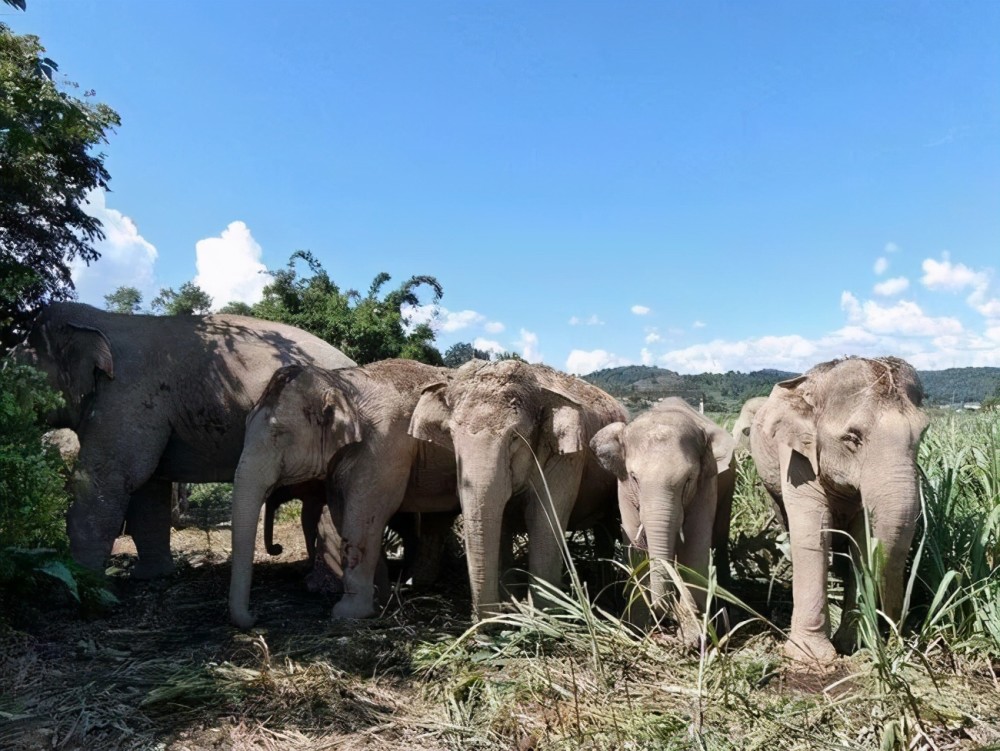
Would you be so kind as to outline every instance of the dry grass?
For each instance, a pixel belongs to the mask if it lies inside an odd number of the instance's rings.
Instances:
[[[949,595],[943,606],[918,602],[906,636],[878,636],[877,622],[865,648],[824,674],[796,669],[782,659],[776,628],[787,628],[790,611],[787,571],[775,533],[757,534],[769,511],[746,465],[739,491],[740,518],[736,528],[739,596],[760,618],[732,606],[728,636],[706,629],[701,651],[689,651],[668,635],[647,635],[624,626],[608,613],[568,595],[547,611],[522,603],[483,628],[470,628],[468,592],[459,568],[437,594],[419,595],[401,587],[381,617],[360,623],[330,623],[331,599],[305,591],[297,522],[280,523],[277,531],[286,552],[274,560],[259,552],[253,597],[262,628],[245,635],[227,624],[229,531],[188,529],[173,534],[180,570],[164,583],[132,583],[124,574],[112,577],[122,604],[102,617],[83,620],[70,602],[20,618],[18,629],[0,633],[0,749],[160,749],[167,751],[214,749],[763,749],[949,749],[1000,748],[1000,646],[984,609],[997,562],[996,533],[954,523],[925,544],[922,585]],[[937,468],[925,460],[927,499],[942,507],[996,497],[996,455],[978,449],[961,454],[934,446],[928,457],[953,456]],[[929,579],[938,566],[953,566],[950,550],[967,564],[962,579]],[[968,538],[982,551],[978,569],[958,543]],[[124,572],[134,559],[124,538],[115,559]],[[929,436],[934,442],[963,438],[965,428]]]

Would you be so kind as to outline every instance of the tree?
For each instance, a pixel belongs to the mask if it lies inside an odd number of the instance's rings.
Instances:
[[[192,282],[185,282],[176,292],[171,288],[162,288],[159,294],[151,303],[152,309],[166,315],[182,315],[205,314],[211,310],[212,298],[199,287]]]
[[[87,196],[94,189],[107,189],[110,177],[104,165],[104,154],[95,150],[121,122],[116,112],[104,104],[89,102],[71,95],[52,79],[58,66],[46,56],[37,36],[13,34],[5,24],[0,26],[0,221],[0,346],[13,344],[39,307],[50,300],[69,299],[75,296],[69,263],[77,258],[89,263],[99,258],[94,244],[104,237],[100,221],[85,212]],[[24,0],[5,0],[6,4],[24,10]]]
[[[465,342],[460,342],[453,345],[445,352],[443,359],[444,365],[450,368],[457,368],[463,364],[473,359],[490,360],[490,353],[486,351],[476,349],[472,344]]]
[[[355,290],[341,291],[316,259],[308,251],[297,251],[291,255],[287,268],[272,272],[272,282],[263,290],[263,299],[252,307],[252,316],[290,324],[310,332],[339,348],[360,364],[393,357],[401,357],[439,365],[443,362],[440,352],[433,346],[435,333],[428,323],[412,325],[404,313],[405,306],[419,306],[418,288],[426,286],[433,290],[433,303],[439,302],[443,293],[440,283],[433,276],[414,276],[381,298],[382,288],[392,279],[388,273],[381,273],[376,276],[364,297]],[[295,266],[298,261],[304,261],[311,274],[306,277],[299,276]]]
[[[239,301],[231,301],[217,311],[218,313],[234,315],[252,316],[253,312],[251,307],[249,304]]]
[[[128,286],[121,286],[113,292],[104,296],[107,311],[123,314],[134,314],[140,311],[142,300],[142,296],[137,288]]]

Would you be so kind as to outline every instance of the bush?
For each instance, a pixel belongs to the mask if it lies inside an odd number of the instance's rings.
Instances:
[[[61,397],[46,386],[43,376],[32,368],[8,363],[0,372],[0,554],[9,547],[32,548],[54,548],[64,553],[68,547],[64,517],[69,504],[69,496],[66,490],[65,466],[56,448],[43,443],[42,437],[47,428],[42,423],[42,416],[61,404]]]

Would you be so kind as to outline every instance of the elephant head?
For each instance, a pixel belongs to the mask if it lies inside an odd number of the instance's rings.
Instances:
[[[89,396],[93,394],[101,377],[114,378],[114,360],[111,342],[101,329],[58,314],[53,308],[48,308],[37,317],[28,334],[26,341],[13,349],[11,355],[15,362],[31,365],[45,374],[50,386],[63,395],[65,404],[48,417],[48,422],[54,427],[77,429],[84,418],[84,406]]]
[[[344,447],[361,441],[361,424],[355,408],[342,391],[319,379],[335,377],[324,372],[293,365],[280,368],[274,374],[260,399],[248,416],[245,444],[234,480],[232,518],[232,564],[230,594],[230,613],[233,623],[244,628],[252,627],[254,619],[249,610],[252,569],[258,522],[263,504],[279,487],[308,483],[325,477],[330,460]],[[323,504],[311,503],[318,517]],[[279,504],[286,496],[276,496],[274,501]]]
[[[767,401],[767,397],[754,397],[745,402],[734,424],[732,431],[732,436],[737,443],[737,448],[743,450],[749,450],[749,441],[750,429],[754,418],[757,412],[763,404]]]
[[[512,360],[488,364],[474,361],[460,368],[452,382],[431,384],[424,389],[410,422],[410,435],[455,451],[457,473],[474,610],[482,616],[499,601],[500,550],[504,510],[511,496],[532,488],[541,496],[540,505],[549,504],[542,487],[546,484],[557,518],[564,530],[578,491],[582,460],[566,470],[566,476],[549,474],[559,459],[576,455],[581,458],[588,441],[586,410],[577,395],[564,388],[550,369]],[[528,519],[532,573],[538,573],[548,565],[535,566],[536,560],[551,560],[554,549],[557,567],[560,561],[551,526],[546,534],[534,529]],[[539,465],[546,477],[544,484],[538,470]]]
[[[670,588],[670,578],[664,569],[655,565],[655,561],[678,562],[706,577],[719,499],[719,474],[730,473],[735,443],[729,434],[696,412],[681,399],[670,398],[626,424],[619,422],[606,426],[594,436],[590,444],[601,464],[619,479],[619,499],[623,528],[634,546],[647,550],[651,560],[650,590],[654,604],[660,603]],[[705,605],[704,590],[693,588],[690,593],[700,609]],[[722,511],[728,516],[728,504]]]
[[[891,618],[898,618],[902,607],[904,565],[921,508],[916,453],[928,420],[921,410],[922,388],[915,370],[903,360],[889,357],[876,359],[850,358],[824,363],[795,378],[777,383],[755,418],[751,430],[751,451],[764,484],[785,512],[792,550],[794,603],[790,652],[801,651],[824,660],[835,654],[829,639],[825,602],[827,555],[831,547],[830,528],[848,530],[855,541],[854,551],[864,550],[865,511],[870,517],[872,534],[880,541],[885,555],[882,607]],[[853,634],[846,617],[834,641],[845,651]],[[849,577],[845,587],[845,613],[852,609],[854,577]]]

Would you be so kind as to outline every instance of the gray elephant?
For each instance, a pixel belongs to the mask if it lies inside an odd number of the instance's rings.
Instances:
[[[844,618],[831,644],[826,593],[831,543],[838,544],[843,535],[833,535],[832,530],[846,530],[853,540],[852,551],[865,550],[865,513],[870,515],[872,535],[881,542],[885,555],[882,607],[889,617],[897,620],[902,612],[904,568],[920,508],[916,451],[928,421],[920,409],[923,392],[916,372],[906,361],[892,357],[874,359],[855,357],[820,364],[798,377],[778,383],[755,417],[750,434],[752,455],[763,483],[784,513],[790,539],[793,571],[793,615],[786,653],[793,658],[828,662],[837,656],[834,644],[843,652],[853,647],[854,631],[849,613],[854,606],[855,586],[853,575],[845,583]]]
[[[169,573],[173,565],[170,553],[170,482],[231,482],[242,450],[246,415],[277,367],[293,363],[313,363],[331,369],[355,364],[336,348],[295,327],[238,316],[155,316],[111,314],[80,303],[55,303],[44,308],[32,325],[25,343],[14,349],[13,357],[44,371],[51,386],[62,393],[66,405],[50,416],[50,425],[74,429],[80,440],[80,454],[71,480],[74,498],[66,522],[73,556],[83,566],[102,570],[125,518],[140,557],[132,573],[140,579]]]
[[[458,469],[458,484],[474,613],[481,618],[494,611],[500,599],[499,584],[502,548],[509,541],[511,528],[504,514],[513,497],[524,509],[511,508],[523,516],[529,539],[529,570],[536,578],[556,584],[560,579],[563,533],[568,529],[588,529],[616,515],[615,477],[601,467],[589,446],[590,439],[605,425],[626,419],[626,414],[617,401],[597,387],[547,367],[514,360],[495,362],[472,361],[458,369],[452,381],[427,386],[414,412],[409,433],[455,453]]]
[[[671,587],[670,578],[664,570],[655,566],[655,560],[675,561],[707,578],[710,547],[714,549],[720,580],[728,577],[728,542],[735,473],[734,440],[726,431],[693,409],[681,399],[675,397],[664,400],[628,423],[616,422],[604,427],[589,443],[602,465],[618,478],[618,499],[624,531],[633,545],[647,551],[651,559],[650,586],[653,604],[659,604]],[[705,607],[705,589],[695,586],[688,591],[700,611]]]
[[[342,567],[343,596],[334,608],[334,617],[359,618],[374,614],[376,573],[381,557],[382,535],[394,512],[444,512],[457,510],[455,455],[408,436],[409,422],[426,383],[447,381],[451,371],[408,360],[387,360],[360,367],[330,371],[319,368],[292,366],[278,370],[247,420],[246,438],[234,485],[232,570],[229,603],[231,621],[239,627],[249,627],[255,621],[248,608],[256,531],[262,505],[271,488],[325,478],[331,497],[332,518],[341,544],[333,566]]]
[[[732,436],[737,443],[737,449],[745,452],[749,450],[749,441],[750,429],[754,418],[757,412],[763,404],[767,401],[767,397],[754,397],[745,402],[734,424],[732,431]]]

